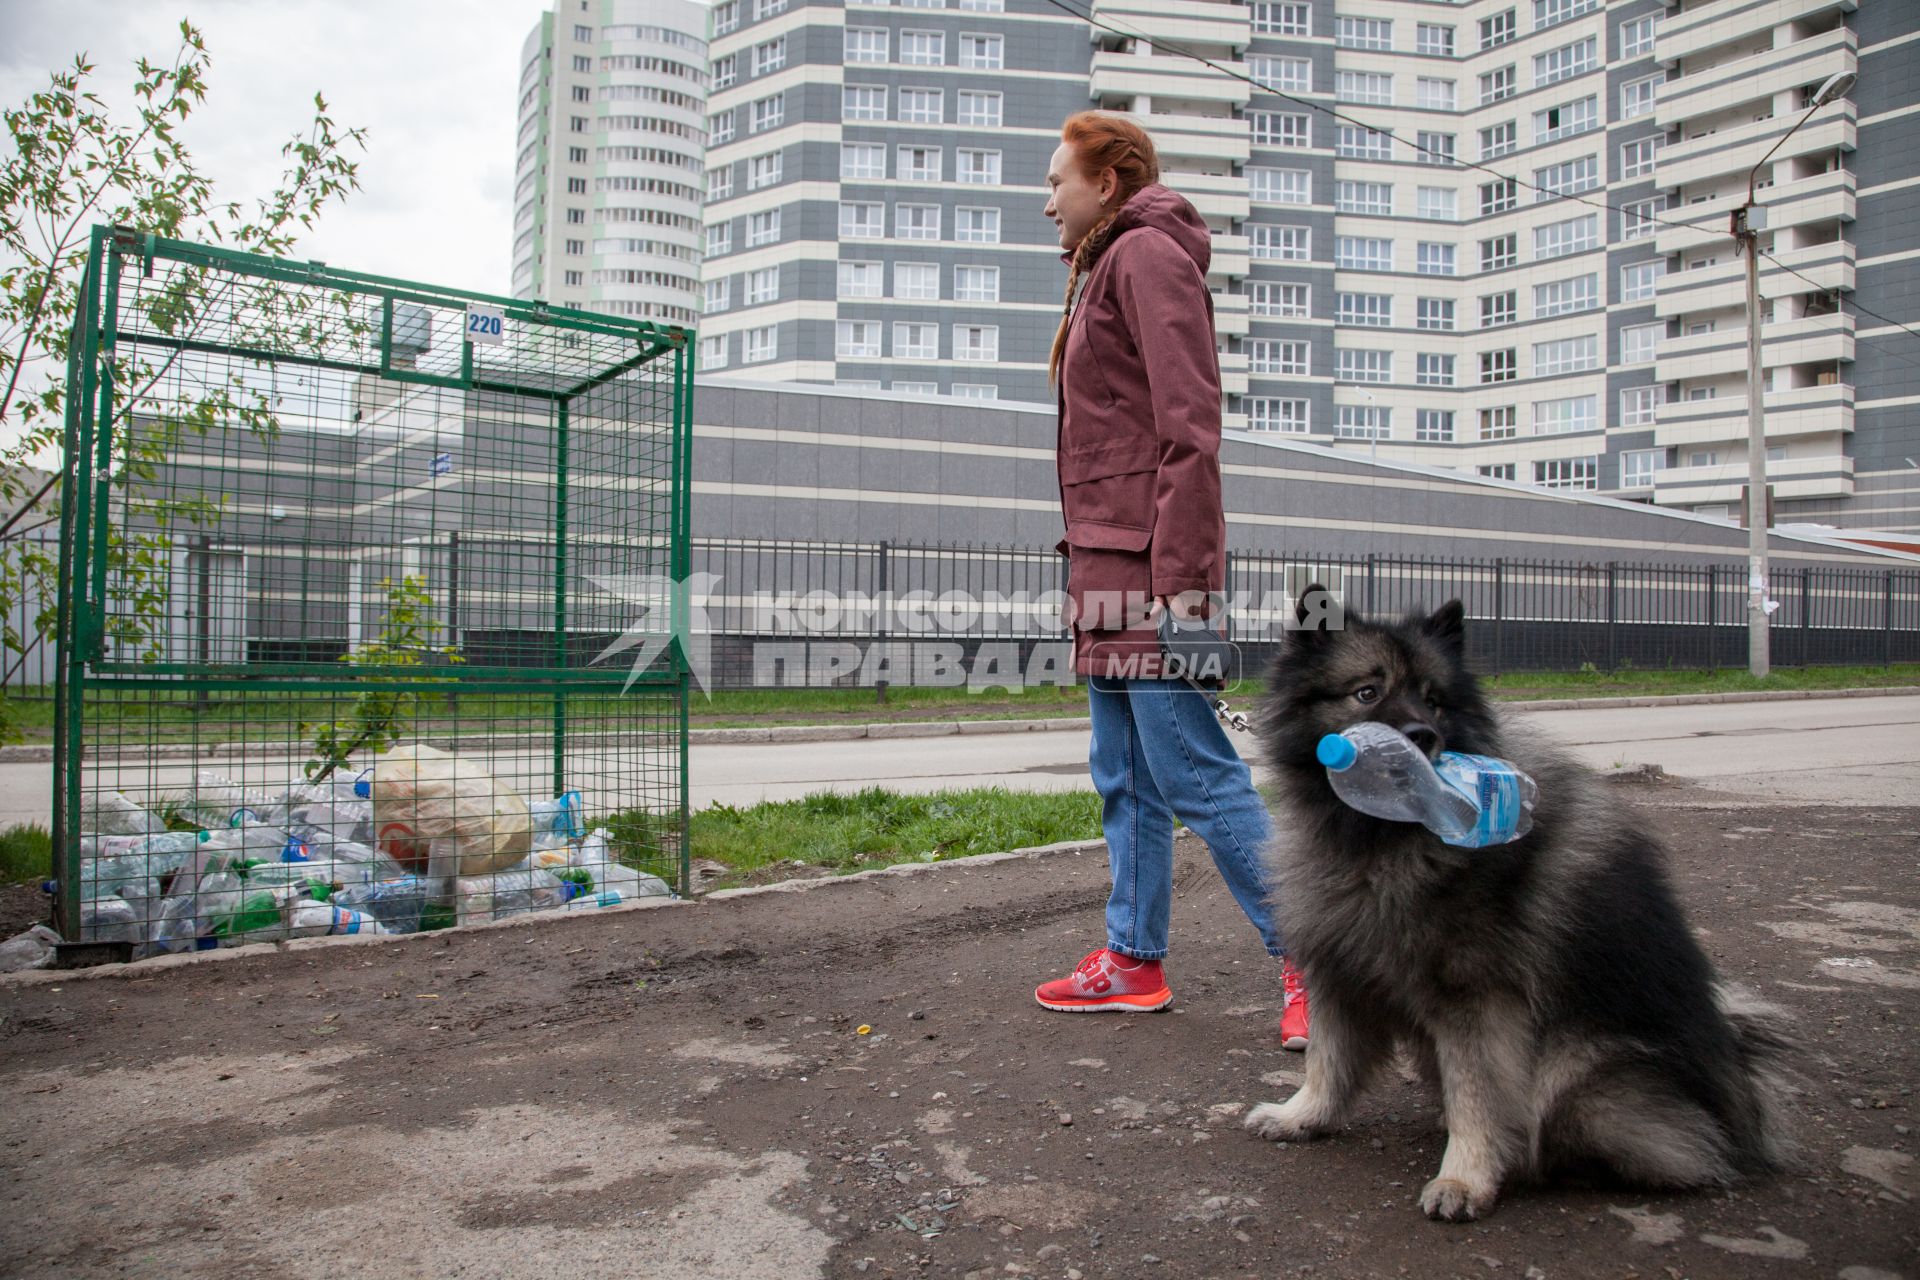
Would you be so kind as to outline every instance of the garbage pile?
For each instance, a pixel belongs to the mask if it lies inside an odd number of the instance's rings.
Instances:
[[[594,909],[672,892],[667,882],[619,863],[604,829],[585,827],[583,798],[577,790],[530,804],[475,761],[418,745],[394,748],[352,780],[297,784],[278,796],[247,789],[216,773],[200,772],[187,817],[202,829],[179,831],[119,792],[93,795],[81,821],[81,942],[131,942],[136,957],[311,936],[418,932],[538,911]]]

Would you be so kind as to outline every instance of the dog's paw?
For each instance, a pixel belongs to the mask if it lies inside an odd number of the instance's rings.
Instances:
[[[1464,1222],[1484,1217],[1492,1211],[1497,1198],[1497,1188],[1476,1188],[1461,1180],[1445,1177],[1436,1177],[1422,1190],[1420,1205],[1428,1217],[1437,1221]]]
[[[1301,1141],[1314,1137],[1314,1131],[1302,1122],[1299,1111],[1290,1104],[1266,1103],[1257,1106],[1248,1113],[1243,1122],[1247,1130],[1270,1141]]]

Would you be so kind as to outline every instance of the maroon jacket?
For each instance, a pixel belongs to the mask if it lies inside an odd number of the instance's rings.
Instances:
[[[1076,673],[1149,678],[1159,676],[1157,638],[1144,621],[1152,596],[1224,588],[1225,535],[1218,460],[1221,400],[1212,303],[1204,278],[1210,259],[1209,231],[1190,202],[1157,183],[1137,192],[1100,236],[1105,243],[1088,272],[1072,317],[1060,374],[1057,464],[1066,536],[1057,549],[1069,557],[1068,593],[1073,612]]]

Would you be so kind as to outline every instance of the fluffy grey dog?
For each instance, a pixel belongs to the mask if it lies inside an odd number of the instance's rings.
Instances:
[[[1269,1140],[1300,1140],[1336,1129],[1399,1045],[1440,1093],[1449,1140],[1439,1170],[1420,1195],[1427,1216],[1460,1222],[1490,1213],[1505,1182],[1581,1172],[1663,1189],[1717,1186],[1785,1163],[1777,1063],[1786,1046],[1772,1011],[1728,994],[1692,935],[1669,881],[1660,839],[1583,767],[1501,723],[1463,663],[1463,610],[1456,600],[1429,616],[1380,625],[1347,614],[1344,626],[1289,631],[1263,709],[1266,757],[1278,774],[1273,870],[1283,933],[1311,993],[1313,1022],[1303,1087],[1286,1102],[1253,1108],[1246,1127]],[[1362,815],[1336,798],[1314,753],[1319,737],[1366,720],[1394,725],[1429,753],[1452,750],[1510,759],[1539,783],[1532,831],[1511,843],[1472,851],[1448,846],[1423,828]],[[1303,621],[1325,597],[1303,592]]]

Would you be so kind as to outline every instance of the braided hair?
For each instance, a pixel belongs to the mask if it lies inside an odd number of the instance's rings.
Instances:
[[[1073,251],[1063,304],[1063,315],[1052,346],[1049,362],[1049,379],[1057,381],[1066,346],[1077,290],[1085,273],[1093,267],[1112,239],[1113,224],[1130,197],[1159,179],[1157,152],[1147,132],[1125,115],[1088,110],[1069,117],[1062,127],[1062,139],[1071,149],[1083,173],[1096,178],[1110,170],[1117,176],[1116,205],[1089,230]]]

